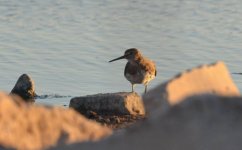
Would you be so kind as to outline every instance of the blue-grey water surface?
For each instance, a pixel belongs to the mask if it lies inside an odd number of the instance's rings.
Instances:
[[[242,72],[242,18],[242,1],[238,0],[152,0],[123,0],[121,1],[115,0],[0,0],[0,65],[1,71],[0,76],[1,90],[9,92],[13,87],[18,77],[23,73],[27,73],[34,79],[36,87],[36,92],[40,95],[78,96],[99,93],[126,91],[131,91],[130,83],[124,78],[123,71],[127,60],[122,60],[108,64],[108,61],[122,55],[126,49],[133,47],[139,48],[143,54],[156,62],[158,73],[157,78],[150,83],[149,88],[153,87],[177,74],[179,72],[192,67],[205,63],[209,63],[219,60],[223,60],[228,66],[231,72]],[[57,105],[68,105],[70,97],[56,98],[51,98],[44,99],[38,99],[37,102],[46,104]],[[242,90],[242,76],[236,75],[231,75],[238,87]],[[145,88],[141,85],[137,85],[135,89],[141,94]]]

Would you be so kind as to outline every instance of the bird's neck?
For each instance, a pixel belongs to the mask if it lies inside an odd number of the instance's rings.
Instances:
[[[135,57],[135,59],[127,60],[130,62],[128,63],[134,64],[138,64],[143,61],[144,58],[142,57]]]

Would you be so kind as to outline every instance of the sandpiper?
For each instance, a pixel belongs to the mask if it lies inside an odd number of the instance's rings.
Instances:
[[[150,81],[155,78],[157,71],[156,72],[156,67],[154,62],[142,56],[141,52],[138,49],[134,48],[130,48],[125,51],[124,55],[115,59],[108,61],[111,62],[122,59],[127,59],[128,61],[125,67],[124,74],[124,75],[129,82],[130,80],[130,82],[132,86],[132,92],[134,92],[134,85],[137,84],[144,84],[145,86],[145,94],[147,91],[147,86]]]

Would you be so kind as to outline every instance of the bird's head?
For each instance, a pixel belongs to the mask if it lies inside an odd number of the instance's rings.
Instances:
[[[129,48],[131,49],[127,49],[124,54],[123,56],[119,57],[109,61],[110,62],[111,62],[122,59],[127,59],[129,61],[135,60],[141,56],[141,54],[139,50],[135,48]]]

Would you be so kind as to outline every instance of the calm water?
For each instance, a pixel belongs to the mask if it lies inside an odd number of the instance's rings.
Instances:
[[[114,0],[14,0],[0,0],[0,46],[1,90],[10,91],[13,87],[18,77],[23,73],[27,73],[34,79],[36,86],[36,90],[39,95],[45,94],[65,96],[78,96],[99,93],[125,91],[130,91],[131,88],[129,82],[123,77],[123,71],[126,60],[108,63],[109,60],[122,55],[127,48],[136,47],[141,49],[142,53],[156,62],[158,69],[158,77],[149,84],[151,88],[168,79],[183,70],[204,63],[209,63],[218,60],[224,60],[228,66],[231,72],[242,72],[242,58],[241,60],[242,52],[242,2],[239,0],[201,0],[188,1],[182,0],[153,0],[149,1],[145,0],[124,0],[122,1]],[[68,104],[70,97],[62,98],[50,98],[36,100],[40,103],[58,105]],[[236,75],[232,75],[233,79],[242,91],[242,76]],[[138,84],[136,91],[142,92],[145,88]]]

